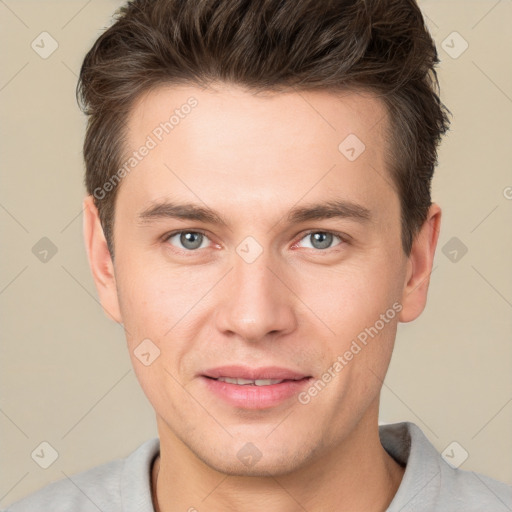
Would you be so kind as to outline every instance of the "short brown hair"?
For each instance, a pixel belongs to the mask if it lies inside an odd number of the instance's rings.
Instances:
[[[389,172],[400,198],[403,250],[409,255],[414,237],[425,220],[431,202],[430,191],[432,177],[437,161],[437,147],[449,124],[448,111],[438,97],[439,85],[435,68],[439,61],[435,45],[425,25],[420,9],[414,0],[131,0],[117,11],[114,24],[99,37],[84,59],[77,88],[78,101],[89,119],[84,143],[85,181],[88,193],[93,195],[111,255],[114,256],[113,227],[117,186],[103,198],[98,200],[94,192],[115,175],[121,164],[125,140],[127,118],[135,100],[143,93],[165,84],[193,84],[203,86],[217,82],[235,84],[253,90],[317,90],[340,91],[352,89],[377,93],[386,105],[390,123]]]

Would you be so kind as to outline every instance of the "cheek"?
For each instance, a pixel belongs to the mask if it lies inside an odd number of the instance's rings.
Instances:
[[[172,385],[172,379],[167,372],[182,374],[189,352],[196,350],[201,338],[199,334],[208,320],[208,299],[205,294],[219,278],[213,269],[198,266],[193,271],[173,268],[160,262],[136,264],[143,259],[134,258],[129,265],[124,261],[118,285],[118,291],[128,346],[132,362],[142,386],[147,394],[158,395],[152,386],[158,381],[157,388],[162,389],[161,383],[167,381]],[[138,347],[144,340],[150,340],[149,351],[153,350],[159,355],[148,369],[137,360],[136,353],[141,351]]]
[[[397,283],[397,268],[390,265],[381,265],[378,261],[373,263],[369,261],[358,264],[352,264],[334,269],[317,269],[313,272],[304,272],[297,281],[298,294],[308,306],[315,316],[322,320],[335,336],[341,341],[345,342],[350,340],[366,328],[371,326],[401,297]]]
[[[209,282],[204,269],[196,272],[186,271],[157,262],[145,261],[142,257],[124,262],[120,267],[118,285],[118,291],[122,312],[126,327],[140,335],[153,336],[158,339],[162,338],[190,309],[201,297],[205,283]]]
[[[176,412],[175,402],[169,399],[170,396],[181,396],[178,382],[180,365],[188,346],[186,338],[180,335],[182,326],[180,321],[190,307],[188,294],[183,292],[185,283],[164,272],[159,272],[155,267],[150,271],[148,265],[138,269],[125,267],[126,272],[118,287],[129,353],[136,376],[145,395],[156,410],[162,410],[162,403],[172,414]]]

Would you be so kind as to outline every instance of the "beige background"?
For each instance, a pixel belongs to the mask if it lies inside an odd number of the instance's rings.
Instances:
[[[2,333],[0,422],[1,444],[0,506],[5,506],[48,483],[130,452],[156,432],[153,411],[136,382],[126,350],[122,329],[104,316],[97,299],[82,240],[81,200],[83,196],[81,147],[85,120],[75,104],[75,85],[82,58],[120,2],[112,0],[22,1],[0,0],[2,58],[0,68],[2,184],[0,191],[0,219],[2,238],[2,263],[0,269],[0,300]],[[395,354],[382,393],[381,423],[410,420],[419,425],[440,452],[455,440],[470,454],[461,467],[512,483],[512,171],[512,72],[509,59],[512,48],[512,0],[451,0],[421,2],[442,61],[439,72],[443,99],[453,113],[452,128],[441,149],[432,197],[443,206],[444,216],[428,306],[418,321],[400,326]],[[32,460],[31,453],[45,440],[60,454],[56,462],[45,471]],[[42,31],[48,31],[60,46],[44,60],[30,46]],[[57,246],[57,253],[44,264],[31,251],[40,238],[47,237]],[[453,263],[450,244],[442,253],[444,245],[455,236],[469,251]],[[460,56],[464,41],[470,46]]]

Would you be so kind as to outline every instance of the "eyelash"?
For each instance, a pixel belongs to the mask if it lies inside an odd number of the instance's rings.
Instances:
[[[315,229],[317,230],[310,230],[302,234],[302,236],[292,245],[294,246],[306,237],[312,234],[317,233],[331,234],[339,238],[341,242],[335,246],[325,249],[312,249],[319,253],[324,253],[337,249],[335,248],[349,243],[349,237],[346,235],[337,231],[321,230]],[[163,236],[163,242],[168,242],[170,238],[178,234],[185,233],[194,233],[201,234],[209,239],[208,233],[200,229],[193,229],[188,230],[182,230],[174,231]],[[193,254],[198,252],[198,249],[192,250],[180,249],[168,243],[175,251],[187,254]]]

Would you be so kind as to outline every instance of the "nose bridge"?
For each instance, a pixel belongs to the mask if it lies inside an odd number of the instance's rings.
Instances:
[[[233,259],[233,268],[227,277],[226,286],[222,292],[223,296],[216,313],[217,323],[217,328],[225,333],[231,332],[248,341],[259,341],[269,334],[276,334],[288,332],[296,326],[295,314],[293,309],[292,294],[280,280],[275,276],[279,273],[278,266],[268,251],[262,251],[256,256],[254,247],[249,240],[248,245],[240,244]]]

